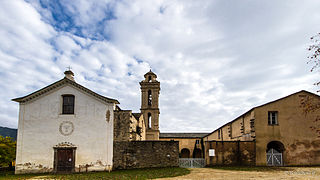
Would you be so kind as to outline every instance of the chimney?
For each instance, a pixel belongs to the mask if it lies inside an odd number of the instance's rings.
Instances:
[[[67,78],[73,81],[75,81],[74,78],[74,73],[70,70],[68,70],[64,72],[65,76],[65,78]]]

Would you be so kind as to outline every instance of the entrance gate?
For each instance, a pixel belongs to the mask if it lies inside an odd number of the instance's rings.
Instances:
[[[200,168],[205,167],[205,159],[201,158],[180,158],[179,161],[179,167],[188,168]]]
[[[282,153],[281,153],[276,150],[272,148],[267,152],[267,165],[272,166],[281,166],[283,165],[282,158]]]

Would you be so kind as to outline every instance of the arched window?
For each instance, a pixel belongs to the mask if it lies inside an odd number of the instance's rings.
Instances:
[[[151,76],[148,76],[148,82],[151,82],[152,80]]]
[[[152,121],[151,123],[152,119],[151,113],[148,113],[148,128],[151,128],[151,125]]]
[[[152,94],[151,90],[148,90],[148,105],[151,106],[152,104]]]
[[[74,114],[74,108],[75,96],[73,95],[62,95],[63,100],[62,107],[62,114]]]

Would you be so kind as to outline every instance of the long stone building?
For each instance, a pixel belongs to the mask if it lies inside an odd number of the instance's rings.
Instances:
[[[320,165],[320,112],[315,107],[320,105],[320,96],[303,90],[298,92],[276,100],[253,108],[231,121],[213,131],[203,138],[206,148],[206,157],[207,165],[232,164],[242,164],[262,166],[271,165],[284,166],[299,165]],[[212,155],[208,154],[211,148]]]

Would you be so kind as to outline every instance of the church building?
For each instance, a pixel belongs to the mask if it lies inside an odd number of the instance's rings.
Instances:
[[[141,113],[134,113],[130,110],[121,110],[116,99],[114,99],[100,95],[77,83],[74,79],[74,72],[67,70],[64,78],[33,93],[13,100],[19,103],[19,116],[15,173],[65,172],[104,171],[111,170],[113,165],[113,156],[114,142],[153,140],[159,140],[159,102],[160,82],[156,81],[157,76],[151,70],[144,75],[145,79],[140,82],[141,88]]]

